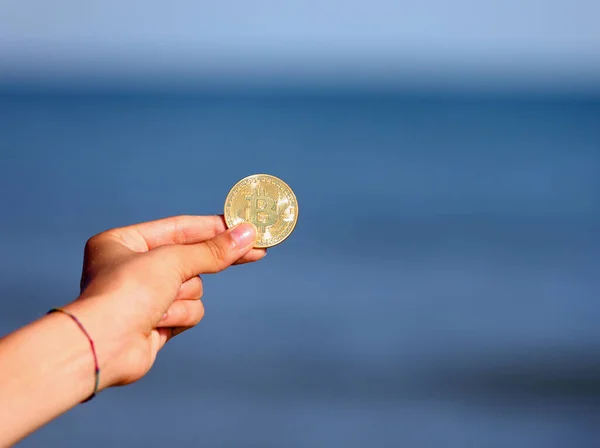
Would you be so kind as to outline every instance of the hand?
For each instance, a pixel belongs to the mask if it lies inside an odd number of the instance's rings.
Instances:
[[[203,289],[200,274],[218,272],[235,263],[253,262],[263,258],[266,252],[262,249],[252,249],[256,237],[254,225],[245,223],[227,231],[222,216],[180,216],[106,231],[91,238],[86,244],[80,297],[64,308],[78,317],[94,341],[100,365],[100,389],[132,383],[145,375],[154,363],[157,353],[170,338],[196,325],[205,314],[201,300]]]

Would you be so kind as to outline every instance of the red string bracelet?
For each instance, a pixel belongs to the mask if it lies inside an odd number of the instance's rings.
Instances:
[[[81,402],[84,403],[94,398],[98,390],[99,385],[100,371],[96,352],[93,340],[92,339],[89,334],[76,316],[65,310],[60,308],[54,308],[49,310],[47,314],[50,314],[54,312],[60,312],[67,315],[74,321],[89,340],[94,359],[95,375],[95,384],[93,392],[88,398]]]

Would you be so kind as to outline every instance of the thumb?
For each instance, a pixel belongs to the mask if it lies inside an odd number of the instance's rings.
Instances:
[[[242,223],[204,242],[195,244],[163,246],[169,255],[174,266],[181,276],[181,282],[186,281],[192,277],[207,273],[215,273],[225,269],[242,257],[253,248],[256,241],[256,228],[251,223]]]

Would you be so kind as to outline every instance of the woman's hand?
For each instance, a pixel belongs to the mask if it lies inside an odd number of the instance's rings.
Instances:
[[[203,289],[199,274],[220,272],[232,264],[256,261],[264,257],[266,250],[252,249],[256,236],[253,224],[242,224],[227,231],[222,216],[180,216],[106,231],[91,238],[86,245],[81,285],[81,297],[64,308],[77,316],[95,342],[101,372],[99,389],[131,383],[143,377],[154,363],[157,353],[170,338],[196,325],[205,314],[201,300]]]
[[[63,308],[77,317],[93,340],[100,368],[100,389],[130,383],[139,379],[150,369],[160,348],[173,336],[197,324],[203,316],[201,274],[219,272],[232,264],[260,260],[265,254],[264,250],[252,249],[255,242],[255,228],[250,224],[243,224],[227,231],[222,216],[195,217],[181,216],[107,231],[91,238],[86,246],[80,297]],[[69,317],[61,313],[51,313],[1,338],[0,340],[0,446],[10,446],[91,395],[94,385],[94,360],[88,339]]]

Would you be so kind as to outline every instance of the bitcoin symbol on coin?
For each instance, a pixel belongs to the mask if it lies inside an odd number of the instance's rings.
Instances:
[[[249,203],[247,220],[254,224],[258,229],[259,231],[264,232],[264,228],[271,226],[276,223],[278,217],[276,204],[274,199],[268,196],[262,190],[256,189],[250,196],[246,196],[246,199]]]

